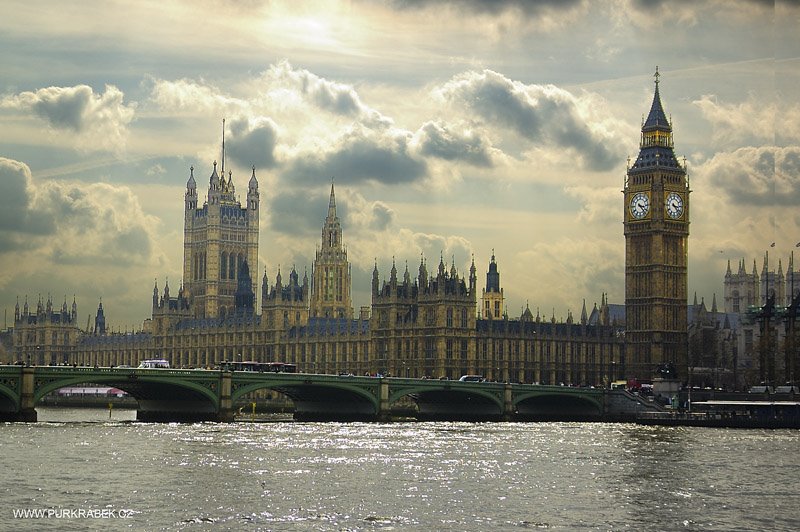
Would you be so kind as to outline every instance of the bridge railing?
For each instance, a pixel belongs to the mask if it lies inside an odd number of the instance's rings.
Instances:
[[[193,369],[153,368],[145,368],[131,367],[127,368],[119,367],[70,366],[33,366],[37,373],[76,374],[80,374],[84,373],[91,374],[120,374],[125,375],[129,374],[144,375],[196,375],[200,372],[209,373],[220,373],[220,370],[208,370],[203,368]]]

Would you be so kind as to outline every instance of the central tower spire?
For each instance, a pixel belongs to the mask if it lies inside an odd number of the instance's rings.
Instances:
[[[310,304],[310,317],[328,317],[351,318],[353,313],[350,290],[351,277],[350,266],[347,260],[347,252],[342,243],[342,228],[336,212],[335,191],[332,179],[327,215],[323,225],[321,246],[317,250],[312,273],[312,280]]]

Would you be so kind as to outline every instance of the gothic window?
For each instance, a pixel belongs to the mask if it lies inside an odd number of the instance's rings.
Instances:
[[[462,328],[466,328],[468,326],[467,309],[463,308],[461,310],[461,326]]]
[[[425,355],[427,359],[433,359],[435,355],[435,346],[434,339],[428,337],[425,341]]]
[[[220,279],[226,279],[227,275],[227,264],[228,260],[226,252],[222,252],[221,256],[220,265]]]
[[[446,319],[446,325],[449,329],[453,327],[453,309],[450,307],[447,308]]]

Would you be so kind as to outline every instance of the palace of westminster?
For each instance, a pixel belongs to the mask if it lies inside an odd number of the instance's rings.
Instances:
[[[382,281],[376,263],[371,280],[371,307],[362,307],[356,317],[352,306],[350,269],[332,183],[329,204],[310,278],[292,269],[285,280],[278,270],[271,284],[266,272],[261,280],[259,313],[256,306],[258,286],[250,268],[258,263],[260,198],[254,167],[249,180],[245,205],[235,198],[232,176],[214,163],[205,202],[200,204],[193,167],[185,190],[183,283],[174,295],[168,286],[152,288],[152,314],[139,332],[109,332],[101,301],[92,327],[79,328],[76,302],[55,309],[50,298],[34,307],[15,305],[14,328],[1,335],[4,363],[135,366],[143,359],[164,358],[174,367],[213,367],[222,360],[276,361],[296,364],[299,372],[381,374],[405,377],[457,377],[476,373],[491,380],[603,386],[617,379],[651,380],[657,369],[672,365],[684,383],[693,370],[693,383],[711,386],[740,387],[762,381],[795,381],[798,364],[794,318],[800,291],[790,259],[787,270],[769,271],[766,256],[761,273],[747,273],[744,261],[724,275],[724,309],[719,312],[715,296],[709,310],[704,302],[688,304],[689,179],[685,168],[674,155],[672,127],[663,110],[656,71],[654,99],[641,131],[639,155],[627,171],[624,189],[623,218],[625,242],[625,305],[610,304],[605,295],[589,312],[584,303],[580,318],[546,319],[527,308],[514,320],[506,314],[498,264],[493,253],[480,294],[474,258],[467,274],[446,266],[442,258],[430,272],[424,257],[413,277],[407,266],[401,275],[394,266]]]

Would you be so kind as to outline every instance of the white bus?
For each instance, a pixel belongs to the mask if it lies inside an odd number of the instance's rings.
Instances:
[[[147,360],[142,360],[138,367],[138,368],[149,369],[168,369],[170,366],[168,361],[163,359],[149,359]]]

